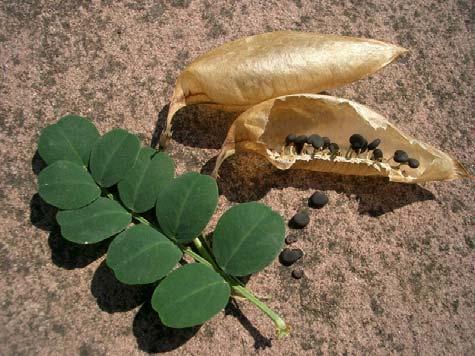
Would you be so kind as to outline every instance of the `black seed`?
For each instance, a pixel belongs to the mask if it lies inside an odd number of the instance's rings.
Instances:
[[[323,143],[324,141],[323,149],[329,148],[327,147],[329,146],[331,142],[329,138],[327,137],[322,137]]]
[[[296,148],[296,150],[298,154],[302,153],[302,152],[304,145],[307,141],[307,136],[303,135],[299,136],[298,135],[294,141]]]
[[[286,137],[285,141],[286,145],[288,145],[295,142],[295,139],[298,137],[294,134],[290,134]]]
[[[369,149],[367,150],[373,150],[377,148],[381,142],[381,140],[380,139],[376,139],[374,140],[370,143],[369,143],[367,148]]]
[[[290,223],[291,227],[299,229],[303,228],[308,225],[308,224],[310,220],[308,214],[304,211],[298,213],[292,218]]]
[[[357,150],[358,150],[364,147],[366,141],[366,145],[367,143],[367,142],[365,138],[362,135],[358,134],[353,134],[349,139],[352,149]]]
[[[419,163],[420,164],[418,160],[413,158],[409,158],[408,161],[408,163],[409,167],[414,168],[414,169],[419,167]]]
[[[339,148],[338,144],[334,143],[332,143],[328,146],[329,152],[333,154],[337,154],[339,152]]]
[[[279,257],[279,261],[285,266],[289,266],[293,264],[300,259],[303,255],[303,251],[300,249],[292,249],[286,248],[280,253]]]
[[[297,236],[293,235],[290,235],[286,237],[285,242],[288,245],[292,244],[298,241]]]
[[[407,163],[409,159],[408,155],[405,151],[401,150],[396,150],[393,157],[394,161],[398,163]]]
[[[368,146],[368,143],[365,139],[365,141],[362,148],[360,149],[359,149],[358,153],[362,153],[366,151]]]
[[[307,142],[307,136],[303,135],[299,135],[301,136],[297,136],[294,141],[297,144],[302,145]]]
[[[328,198],[324,193],[318,192],[316,192],[310,197],[309,202],[309,206],[320,209],[321,208],[325,206],[328,202]]]
[[[316,134],[312,134],[308,139],[308,143],[312,145],[314,147],[312,148],[318,149],[322,148],[324,146],[324,142],[321,136],[320,136]]]
[[[301,279],[302,278],[304,274],[303,270],[299,269],[295,270],[293,270],[291,274],[293,278],[297,279]]]
[[[382,159],[383,158],[383,154],[382,150],[378,149],[375,149],[373,152],[373,160],[377,160],[378,161]]]

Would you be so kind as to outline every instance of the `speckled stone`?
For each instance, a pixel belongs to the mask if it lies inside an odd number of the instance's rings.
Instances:
[[[91,246],[76,246],[62,239],[54,222],[55,211],[47,207],[36,194],[36,176],[43,165],[34,152],[40,129],[68,112],[90,117],[102,133],[119,126],[138,134],[144,144],[156,143],[165,120],[169,98],[178,73],[193,59],[228,40],[272,30],[302,30],[379,39],[407,47],[410,54],[368,77],[327,94],[353,99],[374,109],[410,135],[449,152],[475,173],[475,152],[473,118],[474,57],[473,46],[473,4],[465,0],[366,1],[342,0],[235,1],[185,0],[161,1],[23,1],[5,0],[0,2],[0,175],[2,210],[0,217],[0,342],[2,355],[141,355],[163,351],[170,355],[218,355],[419,354],[470,355],[475,348],[475,289],[474,270],[475,180],[413,185],[391,183],[379,178],[351,177],[295,170],[286,172],[277,170],[259,156],[243,153],[226,160],[220,171],[218,208],[205,232],[210,233],[225,210],[238,202],[259,201],[270,206],[288,221],[315,190],[325,191],[332,207],[311,212],[311,224],[299,232],[299,248],[305,251],[305,278],[290,284],[291,274],[277,260],[246,283],[256,295],[269,296],[269,305],[291,325],[291,337],[279,341],[275,336],[273,323],[249,303],[238,301],[199,328],[180,330],[164,328],[149,302],[152,286],[123,286],[103,262],[109,241]],[[228,129],[237,114],[191,106],[177,113],[169,152],[176,161],[177,175],[189,170],[209,173]]]

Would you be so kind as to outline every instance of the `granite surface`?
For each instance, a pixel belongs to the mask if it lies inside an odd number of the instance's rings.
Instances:
[[[280,172],[255,155],[241,153],[225,162],[221,171],[219,209],[207,230],[211,231],[221,213],[234,203],[259,199],[290,219],[315,189],[327,192],[330,202],[324,209],[311,211],[311,224],[298,234],[297,246],[306,254],[297,264],[306,271],[303,280],[292,280],[291,270],[276,262],[250,279],[248,285],[293,326],[290,338],[276,340],[271,322],[251,305],[239,300],[202,327],[178,331],[163,327],[148,303],[151,287],[128,287],[117,282],[103,261],[108,242],[82,247],[62,240],[51,209],[36,194],[36,176],[42,165],[35,152],[39,130],[69,112],[91,117],[102,133],[117,126],[137,133],[145,144],[154,143],[161,129],[176,76],[196,56],[228,40],[268,31],[287,29],[369,37],[408,47],[411,54],[366,79],[330,93],[370,105],[408,133],[456,156],[471,172],[475,172],[474,125],[474,74],[473,1],[440,0],[238,1],[53,1],[1,0],[0,7],[0,149],[3,165],[0,172],[2,210],[0,229],[0,354],[5,355],[135,355],[158,352],[180,355],[253,355],[381,354],[464,355],[475,354],[475,227],[474,180],[412,185],[389,183],[383,180],[294,171]],[[209,172],[234,115],[193,107],[178,112],[170,152],[180,173],[187,170]]]

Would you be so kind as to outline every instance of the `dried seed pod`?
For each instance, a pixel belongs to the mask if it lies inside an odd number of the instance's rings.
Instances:
[[[160,145],[164,146],[171,135],[171,124],[174,114],[182,107],[192,104],[208,104],[235,111],[243,111],[254,104],[279,96],[298,93],[316,93],[350,83],[375,72],[388,64],[407,51],[403,48],[391,44],[369,39],[301,32],[284,31],[267,33],[240,39],[222,45],[199,57],[186,67],[177,79],[168,114],[166,127],[160,139]]]
[[[362,105],[345,99],[315,94],[296,94],[268,100],[249,109],[238,117],[232,125],[218,157],[213,174],[216,176],[222,161],[236,152],[243,151],[255,152],[264,156],[275,166],[280,169],[294,168],[353,175],[371,175],[388,177],[392,181],[410,183],[429,181],[446,180],[469,177],[469,174],[463,166],[449,155],[435,148],[421,142],[403,133],[381,115]],[[355,131],[367,137],[379,137],[381,141],[379,153],[386,152],[394,152],[399,149],[407,152],[420,163],[418,168],[412,169],[404,165],[400,168],[394,167],[388,162],[392,156],[388,156],[380,162],[366,157],[356,157],[332,156],[319,152],[315,154],[283,155],[279,154],[282,143],[287,135],[289,127],[302,134],[316,132],[331,137],[333,142],[338,142],[342,151],[349,149],[348,139]]]

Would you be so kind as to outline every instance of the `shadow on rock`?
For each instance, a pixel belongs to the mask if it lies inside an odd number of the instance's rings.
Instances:
[[[47,166],[46,162],[44,162],[44,161],[39,154],[38,150],[36,150],[32,158],[31,162],[32,170],[35,175],[38,175],[41,171],[43,169]]]
[[[237,304],[232,299],[228,304],[225,309],[225,315],[230,315],[236,318],[240,323],[254,339],[254,347],[256,350],[260,349],[264,349],[272,346],[272,340],[262,335],[257,328],[255,328],[246,316],[242,312]]]
[[[218,186],[221,194],[231,201],[238,202],[254,201],[263,198],[272,188],[281,189],[292,187],[304,190],[311,189],[326,191],[331,190],[350,196],[355,196],[359,203],[358,213],[376,217],[415,202],[435,199],[434,195],[428,190],[416,184],[408,184],[389,182],[387,178],[381,177],[366,177],[350,176],[301,170],[280,170],[274,167],[261,156],[250,153],[241,153],[226,159],[219,170]],[[202,168],[202,173],[210,173],[214,167],[215,157]]]
[[[110,242],[110,239],[102,241],[98,243],[89,245],[84,245],[73,243],[63,238],[58,227],[51,232],[48,239],[48,242],[51,249],[51,257],[54,264],[60,267],[67,269],[83,268],[95,261],[106,253]]]
[[[149,301],[142,305],[135,317],[133,324],[133,332],[137,340],[138,347],[143,351],[149,353],[159,353],[171,351],[183,345],[199,331],[199,326],[190,328],[178,329],[168,328],[162,324],[156,311],[152,307]]]
[[[212,148],[216,149],[220,148],[233,121],[239,116],[240,112],[228,112],[202,105],[190,105],[179,110],[174,117],[172,131],[172,138],[176,141],[186,146],[202,148]],[[169,108],[168,103],[159,113],[153,133],[151,146],[154,147],[158,144],[160,135],[166,124],[166,118]]]
[[[35,226],[50,233],[48,237],[48,243],[51,250],[51,258],[53,263],[58,266],[67,269],[83,268],[96,260],[105,254],[110,243],[110,239],[94,244],[88,245],[84,245],[73,243],[63,238],[61,235],[60,229],[56,222],[55,217],[58,209],[48,204],[38,194],[34,194],[30,202],[30,222]]]
[[[109,313],[122,312],[131,310],[144,303],[145,301],[150,299],[153,292],[154,286],[153,284],[141,285],[127,285],[122,283],[116,279],[112,270],[106,265],[105,261],[103,261],[94,273],[91,284],[91,292],[96,299],[97,303],[101,309]]]

